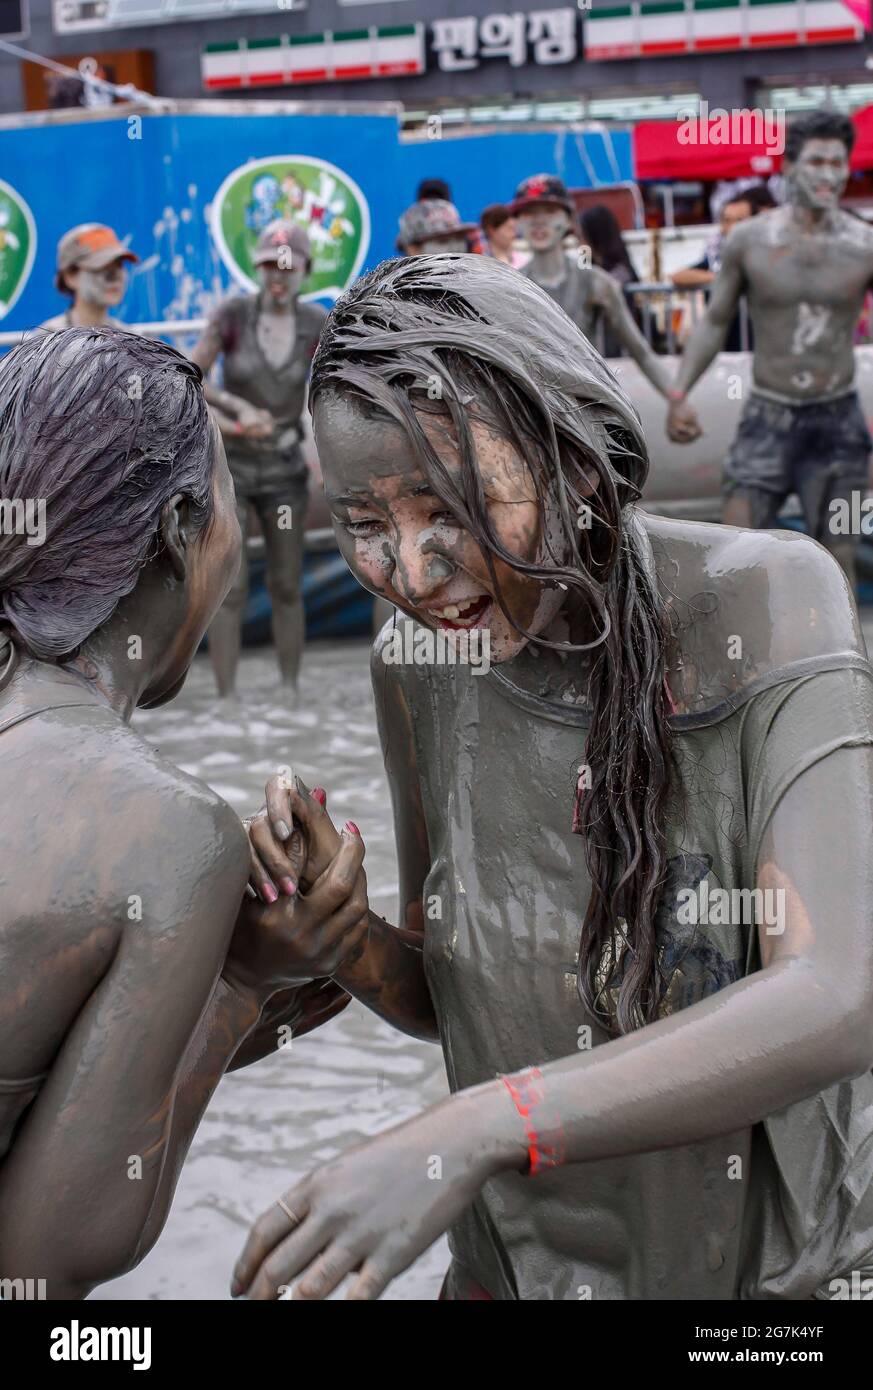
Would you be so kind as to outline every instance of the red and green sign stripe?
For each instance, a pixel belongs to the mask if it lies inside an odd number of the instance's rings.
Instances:
[[[628,4],[594,8],[587,16],[584,29],[586,58],[600,60],[637,56],[652,56],[856,41],[863,39],[863,25],[842,0],[633,0]]]
[[[207,90],[262,87],[419,74],[425,69],[423,24],[384,26],[264,39],[256,39],[206,45],[201,54],[202,83]]]

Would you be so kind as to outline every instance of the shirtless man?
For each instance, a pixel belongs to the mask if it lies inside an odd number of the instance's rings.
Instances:
[[[668,415],[667,432],[676,443],[688,441],[688,392],[723,346],[741,296],[746,293],[754,329],[753,388],[725,463],[725,523],[760,528],[773,527],[786,497],[795,491],[800,497],[809,533],[833,553],[853,581],[856,538],[835,533],[833,502],[866,492],[871,438],[854,386],[853,332],[867,291],[873,281],[873,228],[838,207],[847,182],[854,132],[850,120],[834,111],[812,111],[790,123],[783,165],[789,193],[786,205],[736,226],[726,244],[709,306],[684,350]]]
[[[563,242],[573,223],[574,207],[564,183],[554,175],[536,174],[523,181],[518,187],[511,208],[520,232],[531,248],[531,259],[521,270],[547,292],[595,345],[598,321],[603,317],[622,346],[661,395],[669,399],[670,384],[667,372],[637,327],[629,311],[620,287],[608,273],[565,254]],[[694,430],[700,431],[692,411],[686,427],[682,426],[682,408],[677,401],[675,405],[675,424],[683,439],[695,437]]]
[[[60,293],[70,297],[71,302],[65,311],[48,319],[39,326],[45,329],[56,330],[74,326],[94,326],[105,325],[124,328],[124,324],[110,316],[109,310],[120,304],[127,288],[126,262],[137,262],[140,258],[128,248],[128,239],[120,240],[112,228],[100,224],[83,224],[70,229],[58,242],[55,284]]]

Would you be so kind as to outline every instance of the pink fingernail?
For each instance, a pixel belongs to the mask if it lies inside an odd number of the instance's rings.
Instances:
[[[295,881],[289,877],[280,879],[280,885],[287,896],[293,896],[297,890],[297,885]]]
[[[346,821],[345,828],[352,834],[360,837],[360,830],[354,822]]]
[[[320,787],[315,787],[311,793],[312,797],[318,801],[324,807],[326,803],[326,791]]]
[[[262,894],[270,904],[274,903],[278,898],[278,893],[272,884],[263,883],[262,888]]]

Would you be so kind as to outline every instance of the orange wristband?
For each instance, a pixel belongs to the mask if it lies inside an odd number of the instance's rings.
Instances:
[[[565,1138],[559,1115],[550,1106],[545,1084],[540,1068],[532,1067],[523,1072],[500,1078],[507,1089],[523,1122],[528,1143],[529,1163],[529,1176],[534,1176],[542,1170],[559,1166],[565,1161]]]

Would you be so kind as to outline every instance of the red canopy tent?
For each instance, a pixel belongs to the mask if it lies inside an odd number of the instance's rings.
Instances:
[[[761,123],[748,120],[749,113],[733,113],[731,117],[711,116],[706,123],[643,121],[634,126],[632,138],[636,179],[716,180],[769,175],[781,167],[777,129],[754,129]],[[873,169],[873,105],[856,112],[852,119],[857,134],[851,161],[852,169]],[[743,138],[759,134],[759,139]]]

